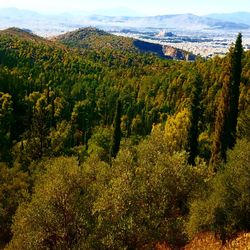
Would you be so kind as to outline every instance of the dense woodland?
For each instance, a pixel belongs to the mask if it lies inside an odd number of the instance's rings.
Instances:
[[[160,58],[153,54],[142,53],[135,48],[131,39],[112,36],[98,32],[89,34],[87,42],[83,42],[86,36],[72,33],[68,38],[47,40],[21,30],[13,28],[0,32],[0,248],[15,249],[152,249],[158,242],[167,242],[174,250],[186,244],[199,232],[214,232],[224,241],[235,236],[239,232],[250,231],[250,51],[243,52],[240,34],[225,57],[206,60],[199,58],[194,62],[173,61]]]

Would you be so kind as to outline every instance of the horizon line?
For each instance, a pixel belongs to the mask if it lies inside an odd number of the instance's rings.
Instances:
[[[123,17],[151,17],[156,16],[177,15],[187,15],[204,16],[220,14],[239,14],[241,13],[250,14],[250,11],[243,11],[245,10],[240,11],[236,11],[232,12],[233,11],[227,12],[213,12],[205,14],[200,14],[189,12],[185,12],[160,14],[145,14],[141,13],[130,15],[115,15],[115,13],[111,15],[112,14],[104,14],[106,13],[101,14],[102,11],[109,11],[113,9],[123,9],[122,7],[112,8],[106,9],[86,10],[88,11],[82,10],[72,10],[66,11],[68,10],[56,12],[58,11],[48,11],[48,12],[31,9],[24,8],[24,9],[12,6],[8,7],[0,7],[0,10],[8,10],[6,9],[12,10],[10,9],[21,11],[27,11],[42,15],[56,15],[71,14],[75,14],[79,15],[81,12],[83,16],[93,15],[102,16],[118,17],[116,16]],[[135,11],[136,13],[136,10],[131,9],[131,11]],[[126,10],[128,10],[128,8],[123,8]]]

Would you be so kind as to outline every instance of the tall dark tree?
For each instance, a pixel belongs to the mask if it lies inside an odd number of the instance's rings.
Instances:
[[[11,94],[0,92],[0,162],[5,161],[9,162],[11,159],[11,155],[10,151],[11,145],[11,129],[13,122],[13,103]]]
[[[216,165],[222,160],[226,161],[226,152],[228,148],[228,136],[229,126],[228,122],[230,99],[230,74],[229,72],[224,76],[223,81],[223,83],[221,95],[218,107],[216,114],[215,127],[213,142],[212,147],[212,153],[210,162],[213,167],[214,165],[214,170],[216,170]]]
[[[242,67],[242,56],[243,52],[242,41],[242,36],[240,32],[239,34],[236,41],[235,46],[231,54],[232,76],[231,82],[230,103],[230,111],[229,122],[231,130],[228,136],[229,136],[228,143],[229,143],[228,147],[231,149],[233,148],[236,142],[236,132],[238,116],[239,108],[238,110],[239,102],[239,96],[241,79]]]
[[[121,126],[120,128],[121,123],[122,107],[120,99],[119,101],[118,99],[116,107],[116,111],[113,125],[114,129],[112,138],[111,151],[111,157],[116,157],[117,154],[119,150],[120,146],[121,136],[122,138]]]
[[[194,165],[195,163],[195,159],[198,154],[198,135],[199,119],[201,111],[200,107],[201,83],[202,85],[201,77],[198,73],[195,77],[192,88],[190,110],[191,115],[190,119],[191,125],[189,132],[188,145],[189,158],[188,159],[189,164]]]
[[[222,160],[226,162],[226,151],[233,148],[235,144],[236,140],[236,131],[238,115],[239,94],[239,90],[241,79],[242,66],[241,61],[243,52],[242,41],[242,36],[240,32],[239,34],[234,47],[231,47],[229,56],[228,61],[225,66],[227,72],[226,73],[223,79],[223,84],[222,91],[218,108],[216,116],[214,138],[212,148],[211,164],[216,167],[217,163]]]

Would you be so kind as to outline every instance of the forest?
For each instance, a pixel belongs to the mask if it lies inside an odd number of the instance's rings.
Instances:
[[[166,244],[172,249],[181,249],[200,233],[212,232],[224,243],[242,232],[249,232],[250,226],[250,51],[244,51],[240,32],[225,57],[206,60],[198,57],[194,62],[167,60],[150,53],[142,53],[134,47],[131,39],[99,33],[88,34],[86,42],[86,34],[72,33],[68,38],[48,40],[22,30],[12,28],[0,32],[0,249],[156,249],[157,244]]]

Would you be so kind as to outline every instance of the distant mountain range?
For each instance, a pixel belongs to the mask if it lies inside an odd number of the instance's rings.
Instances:
[[[179,14],[175,15],[168,15],[145,17],[119,17],[97,16],[92,16],[87,20],[94,24],[101,25],[104,23],[111,26],[134,27],[140,27],[144,28],[148,27],[155,28],[160,28],[185,29],[189,30],[212,29],[249,29],[250,27],[249,25],[242,23],[238,23],[226,21],[222,21],[218,19],[210,18],[211,17],[198,16],[191,14]]]
[[[47,15],[25,10],[21,10],[14,8],[9,8],[7,9],[0,9],[0,29],[11,27],[16,27],[29,29],[37,34],[46,36],[55,35],[82,27],[93,26],[107,30],[123,28],[143,28],[166,29],[193,30],[235,30],[240,31],[250,29],[250,13],[245,12],[243,13],[219,14],[213,14],[206,16],[199,16],[191,14],[186,14],[168,15],[144,17],[120,16],[122,11],[117,12],[118,16],[100,15],[90,15],[86,13],[76,12],[78,13],[66,13],[59,15]],[[126,10],[122,13],[125,14]]]
[[[250,13],[248,12],[237,12],[233,13],[220,13],[207,15],[207,17],[217,19],[222,21],[231,22],[241,23],[245,24],[250,25]]]

